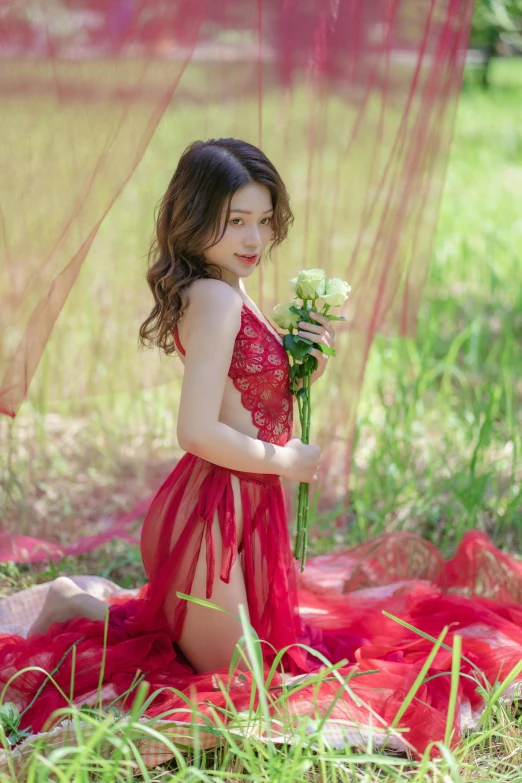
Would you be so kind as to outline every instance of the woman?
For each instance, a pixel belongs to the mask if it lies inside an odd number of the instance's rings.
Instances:
[[[272,248],[283,241],[293,219],[285,186],[274,166],[257,147],[234,138],[192,143],[183,155],[160,205],[148,279],[156,304],[140,331],[141,342],[159,345],[168,355],[177,350],[185,367],[178,418],[177,433],[180,446],[187,452],[159,491],[145,519],[141,539],[143,562],[149,579],[145,613],[150,623],[152,604],[156,622],[168,624],[172,637],[196,671],[205,672],[228,666],[242,632],[238,605],[247,606],[253,626],[260,638],[278,648],[296,642],[301,630],[296,609],[295,583],[280,476],[300,483],[315,479],[321,450],[292,437],[292,400],[288,380],[288,360],[281,338],[249,297],[244,284]],[[52,623],[82,617],[103,621],[107,604],[81,591],[69,578],[56,579],[42,611],[28,634],[45,633]],[[313,312],[317,325],[303,323],[301,334],[318,344],[333,346],[336,338],[330,320]],[[177,598],[177,591],[210,600],[227,614]],[[320,364],[312,380],[323,374],[328,356],[316,348],[311,351]]]

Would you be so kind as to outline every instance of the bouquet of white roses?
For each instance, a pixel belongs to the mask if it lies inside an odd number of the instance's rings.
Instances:
[[[312,320],[310,313],[314,311],[325,317],[330,321],[346,321],[344,317],[328,314],[330,307],[339,307],[344,304],[351,288],[346,282],[338,278],[327,279],[325,270],[316,268],[308,270],[302,270],[289,283],[295,297],[293,302],[277,305],[273,311],[273,319],[282,329],[290,331],[284,336],[283,344],[290,358],[290,390],[297,398],[302,434],[302,443],[309,444],[311,413],[311,377],[318,366],[318,360],[309,352],[315,348],[331,356],[335,356],[335,350],[328,346],[315,344],[310,340],[298,334],[300,321],[318,324]],[[305,567],[307,544],[309,493],[309,483],[300,482],[298,493],[297,529],[294,551],[294,556],[301,559],[301,571]]]

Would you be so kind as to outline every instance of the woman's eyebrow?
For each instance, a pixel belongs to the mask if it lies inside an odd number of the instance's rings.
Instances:
[[[232,214],[232,212],[236,212],[246,214],[252,214],[252,212],[250,211],[239,209],[232,209],[230,210]],[[269,208],[271,209],[266,210],[263,214],[274,211],[274,208]]]

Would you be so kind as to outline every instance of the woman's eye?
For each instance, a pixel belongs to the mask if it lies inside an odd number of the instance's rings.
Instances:
[[[261,220],[262,224],[267,225],[272,221],[272,217],[268,217]],[[238,225],[240,224],[235,221],[241,221],[242,223],[242,219],[238,218],[230,219],[230,223],[233,225]]]

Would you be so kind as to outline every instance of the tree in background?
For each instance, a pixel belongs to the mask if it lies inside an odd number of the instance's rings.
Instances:
[[[490,66],[493,58],[498,54],[503,46],[506,51],[522,53],[522,0],[476,0],[475,9],[469,47],[484,50],[485,58],[482,75],[482,84],[486,89],[489,85]]]

